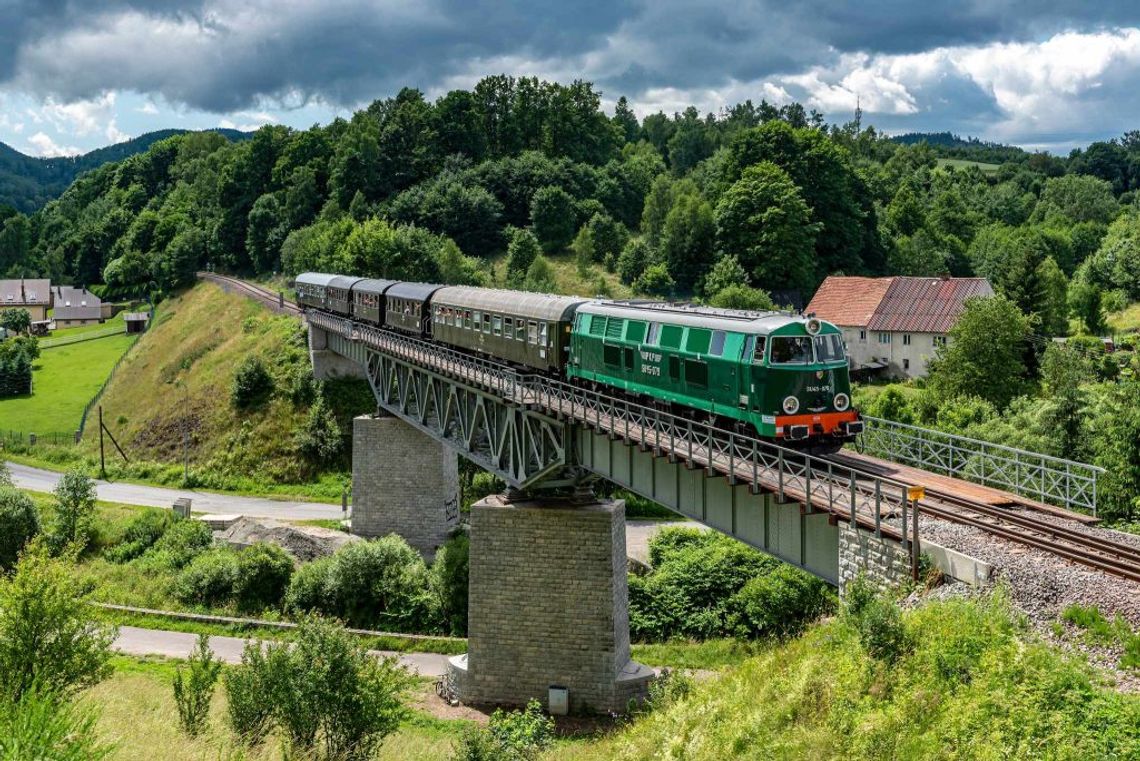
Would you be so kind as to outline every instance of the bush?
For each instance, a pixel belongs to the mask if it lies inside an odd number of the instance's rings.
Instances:
[[[239,675],[226,680],[227,689],[236,685],[240,692],[228,696],[243,711],[236,725],[231,712],[230,723],[246,737],[272,724],[280,728],[294,749],[304,754],[318,749],[324,758],[369,758],[386,735],[394,731],[406,713],[401,700],[414,681],[393,659],[375,659],[340,625],[314,618],[301,620],[294,643],[269,643],[262,657],[259,644],[251,643],[243,655],[243,663],[236,671]]]
[[[174,699],[178,710],[180,724],[184,732],[191,737],[196,737],[204,730],[208,719],[210,703],[221,666],[210,649],[208,635],[200,634],[197,639],[196,648],[188,660],[188,675],[184,679],[183,670],[180,666],[176,672],[173,684]]]
[[[343,444],[342,432],[333,412],[322,394],[318,394],[303,425],[298,431],[295,438],[300,452],[322,464],[330,464],[341,454]]]
[[[400,631],[423,631],[433,626],[437,616],[430,590],[430,578],[422,557],[401,538],[394,534],[379,539],[349,544],[338,551],[329,570],[328,585],[331,606],[321,608],[322,612],[334,614],[354,626]]]
[[[74,705],[65,699],[55,695],[30,692],[14,703],[0,698],[0,758],[15,761],[21,759],[41,759],[55,761],[95,761],[109,757],[114,748],[99,743],[96,728],[96,715],[92,710]]]
[[[889,665],[893,664],[909,651],[912,644],[906,630],[898,605],[881,593],[876,593],[864,579],[860,578],[848,584],[845,613],[858,632],[860,643],[870,656]]]
[[[242,653],[242,667],[227,670],[224,675],[224,682],[227,698],[227,721],[232,731],[244,743],[254,745],[261,742],[271,727],[273,705],[269,698],[270,688],[265,682],[267,675],[264,652],[259,643],[249,642]]]
[[[333,608],[329,580],[332,565],[336,562],[334,556],[327,556],[301,565],[293,574],[284,597],[284,608],[291,613],[317,612]]]
[[[200,554],[213,546],[213,534],[208,525],[201,521],[186,519],[175,519],[173,524],[151,548],[145,552],[142,559],[157,566],[172,569],[179,569],[184,567]]]
[[[266,402],[272,394],[274,388],[273,379],[264,363],[258,356],[247,356],[239,365],[235,372],[231,387],[231,400],[234,407],[240,410],[249,409],[260,406]]]
[[[146,509],[134,517],[126,528],[120,542],[104,550],[104,558],[113,563],[124,563],[139,557],[159,541],[175,521],[175,514],[169,510]]]
[[[23,493],[0,485],[0,570],[13,567],[26,543],[40,533],[40,524],[39,515],[32,500]]]
[[[232,591],[240,606],[248,610],[255,610],[280,605],[294,570],[294,562],[290,555],[277,545],[262,543],[258,543],[240,551],[238,555]]]
[[[180,572],[175,581],[173,589],[174,595],[184,603],[210,605],[227,601],[233,593],[238,571],[237,556],[232,550],[219,548],[205,552],[197,556]]]
[[[728,603],[732,612],[730,626],[736,635],[744,637],[776,636],[780,637],[798,634],[810,623],[822,615],[834,609],[835,599],[826,583],[790,565],[780,565],[768,573],[751,579],[743,587]]]
[[[72,553],[61,559],[52,558],[44,543],[36,541],[28,545],[11,575],[0,577],[0,696],[17,703],[33,688],[64,698],[105,678],[110,672],[108,661],[115,632],[113,628],[100,625],[90,615],[93,609],[87,604],[90,592],[88,584],[75,573]]]
[[[553,743],[555,725],[553,719],[544,714],[538,701],[532,699],[523,711],[504,712],[500,709],[493,713],[486,728],[473,728],[464,733],[460,740],[455,756],[455,761],[533,761]]]
[[[461,637],[467,633],[468,611],[469,549],[469,537],[465,534],[459,534],[446,542],[437,552],[431,570],[432,585],[438,600],[438,605],[444,624],[445,631]]]

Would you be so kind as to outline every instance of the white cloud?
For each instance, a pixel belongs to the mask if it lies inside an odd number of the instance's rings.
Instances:
[[[141,106],[134,109],[136,112],[151,116],[159,115],[159,110],[153,102],[147,101]]]
[[[106,128],[105,135],[110,144],[120,143],[130,139],[130,135],[118,129],[115,119],[111,119]]]
[[[116,92],[107,92],[98,98],[62,103],[50,98],[45,101],[41,111],[43,117],[52,122],[58,131],[78,136],[84,136],[106,130],[108,122],[113,118],[117,96]]]
[[[50,158],[66,156],[80,155],[83,151],[76,147],[56,144],[48,135],[41,131],[28,138],[28,143],[34,147],[34,155],[46,158]]]

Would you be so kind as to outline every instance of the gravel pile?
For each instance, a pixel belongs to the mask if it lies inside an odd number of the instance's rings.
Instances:
[[[226,530],[215,532],[215,539],[234,547],[244,547],[260,542],[276,544],[300,561],[309,561],[332,554],[341,547],[351,542],[360,541],[360,537],[337,530],[313,526],[299,526],[266,519],[254,519],[243,516]]]

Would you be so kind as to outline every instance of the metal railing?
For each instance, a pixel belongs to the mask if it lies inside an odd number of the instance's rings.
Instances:
[[[42,433],[14,431],[0,431],[0,444],[7,445],[18,445],[27,444],[33,446],[37,444],[49,444],[55,446],[76,444],[79,439],[78,431],[68,432],[46,432]]]
[[[312,325],[393,356],[490,391],[508,402],[539,409],[547,413],[631,441],[729,478],[734,483],[748,483],[754,492],[772,491],[780,501],[795,501],[836,514],[877,532],[901,533],[904,541],[908,504],[906,484],[893,479],[853,471],[830,460],[798,452],[749,435],[723,430],[705,421],[684,417],[541,375],[524,373],[504,364],[309,309],[306,317]]]
[[[1097,477],[1106,471],[1097,466],[1036,453],[957,435],[864,415],[865,429],[856,442],[859,451],[889,460],[984,485],[999,487],[1019,495],[1071,509],[1088,511],[1096,515]]]

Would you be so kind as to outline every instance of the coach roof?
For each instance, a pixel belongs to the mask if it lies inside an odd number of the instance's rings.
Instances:
[[[585,298],[505,290],[458,286],[442,288],[434,297],[434,303],[450,306],[524,316],[538,320],[551,321],[568,320],[578,306],[589,301]]]

